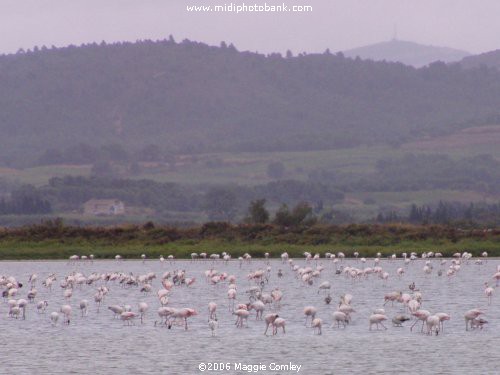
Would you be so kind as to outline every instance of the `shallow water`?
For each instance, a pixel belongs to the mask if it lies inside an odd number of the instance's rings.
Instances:
[[[228,307],[227,284],[213,286],[206,283],[203,272],[211,267],[237,276],[238,293],[237,302],[248,302],[245,292],[251,285],[245,277],[249,272],[267,266],[264,260],[253,260],[239,268],[239,262],[183,261],[168,262],[150,261],[96,261],[92,263],[42,262],[0,262],[0,274],[11,275],[24,284],[16,298],[27,298],[29,274],[38,273],[36,301],[47,300],[49,304],[45,314],[37,314],[35,304],[28,305],[26,320],[9,318],[6,300],[0,304],[0,354],[2,359],[0,372],[7,374],[157,374],[200,374],[199,363],[228,363],[230,370],[203,372],[209,374],[233,374],[250,372],[235,369],[235,363],[246,365],[264,365],[268,370],[271,363],[301,365],[299,374],[339,374],[362,373],[476,374],[497,373],[500,318],[499,314],[500,296],[494,295],[490,306],[483,292],[485,281],[490,281],[500,261],[491,259],[479,267],[470,261],[453,277],[437,276],[437,269],[446,270],[451,260],[441,267],[435,258],[433,274],[425,275],[423,271],[424,261],[417,260],[405,267],[401,259],[394,261],[382,260],[380,264],[390,275],[387,283],[375,276],[355,282],[335,273],[335,266],[331,261],[321,260],[325,269],[312,287],[304,285],[289,267],[276,260],[270,261],[271,277],[265,288],[266,293],[279,286],[284,294],[279,315],[287,320],[286,335],[264,336],[265,323],[255,320],[254,311],[248,321],[248,327],[238,329]],[[409,292],[408,286],[413,280],[423,295],[422,308],[434,313],[445,312],[451,315],[442,334],[433,337],[420,333],[419,325],[411,333],[409,321],[403,328],[393,327],[389,321],[385,322],[388,330],[368,331],[368,318],[373,309],[382,307],[384,294],[398,290]],[[70,326],[62,324],[62,315],[57,326],[52,326],[49,319],[50,312],[57,311],[65,301],[59,283],[72,270],[88,275],[93,272],[131,272],[135,275],[153,271],[159,277],[153,281],[154,292],[144,296],[137,287],[124,289],[116,282],[107,283],[110,291],[98,314],[93,299],[97,285],[75,288],[70,303],[74,309]],[[196,277],[198,281],[191,287],[173,287],[169,307],[194,307],[200,314],[189,319],[189,330],[177,325],[170,329],[154,327],[159,305],[156,295],[163,272],[185,268],[188,277]],[[113,304],[130,304],[137,312],[137,304],[142,301],[150,305],[144,324],[126,326],[106,308]],[[353,294],[354,320],[346,329],[330,328],[332,314],[342,293]],[[478,307],[484,309],[489,324],[482,330],[466,331],[463,315],[467,310]],[[323,318],[323,333],[320,337],[304,324],[303,307],[311,304],[319,309],[317,317]],[[207,324],[207,303],[216,301],[219,324],[216,337],[212,337]],[[333,302],[329,305],[324,304],[325,293],[317,293],[319,282],[331,281]],[[50,292],[41,283],[49,273],[56,273],[58,278]],[[91,302],[88,317],[80,317],[79,301],[84,298]],[[402,311],[400,304],[385,306],[389,318]],[[298,371],[258,370],[257,374],[292,374]],[[362,263],[345,259],[344,264],[362,268]],[[401,279],[396,276],[397,267],[404,267],[405,274]],[[284,278],[278,279],[277,270],[283,268]],[[301,259],[294,262],[301,266],[307,264]],[[365,266],[373,266],[373,261],[369,259]]]

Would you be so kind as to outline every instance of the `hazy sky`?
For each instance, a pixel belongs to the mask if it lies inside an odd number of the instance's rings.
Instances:
[[[291,50],[295,52],[321,52],[328,48],[333,52],[391,39],[396,25],[399,39],[440,46],[446,46],[478,53],[500,48],[500,0],[279,0],[42,0],[0,0],[0,53],[14,52],[21,48],[31,48],[36,45],[61,46],[91,42],[148,39],[163,39],[172,33],[178,42],[184,38],[218,45],[221,40],[234,43],[239,50],[267,52]],[[188,13],[185,5],[228,5],[232,3],[263,4],[311,5],[314,10],[309,13]]]

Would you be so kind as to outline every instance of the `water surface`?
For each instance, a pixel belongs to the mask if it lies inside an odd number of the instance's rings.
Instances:
[[[287,265],[278,260],[270,261],[271,277],[264,290],[269,292],[275,287],[282,288],[284,295],[281,308],[278,312],[287,322],[286,335],[264,336],[265,323],[255,320],[253,311],[246,328],[238,329],[234,326],[235,318],[228,309],[227,284],[212,286],[205,281],[204,271],[211,268],[237,276],[238,302],[248,302],[248,296],[244,291],[252,286],[245,276],[250,272],[268,266],[264,260],[255,260],[240,267],[239,262],[183,261],[167,262],[151,261],[99,261],[71,264],[64,261],[26,262],[0,262],[0,274],[13,276],[24,284],[16,298],[25,298],[29,287],[27,281],[32,272],[39,274],[37,300],[48,300],[49,306],[45,314],[38,314],[34,303],[28,307],[26,320],[8,318],[8,307],[5,299],[0,306],[0,352],[2,360],[0,372],[7,374],[199,374],[198,364],[213,362],[230,363],[231,370],[204,372],[223,374],[248,373],[234,370],[235,362],[250,365],[290,364],[301,365],[300,374],[388,374],[414,373],[423,374],[473,374],[498,373],[500,334],[499,294],[494,296],[490,307],[484,294],[484,281],[490,281],[499,261],[492,258],[480,266],[469,260],[454,277],[437,276],[437,269],[446,270],[450,263],[440,267],[440,260],[433,259],[434,270],[429,276],[423,273],[424,260],[417,260],[405,267],[402,260],[382,260],[380,265],[391,275],[386,283],[374,275],[356,282],[335,273],[336,265],[326,260],[319,261],[326,268],[312,286],[306,286]],[[387,331],[368,331],[368,318],[373,309],[382,307],[384,294],[398,290],[409,293],[408,286],[413,280],[424,296],[422,307],[434,313],[445,312],[452,316],[441,335],[430,336],[409,329],[410,322],[403,328],[396,328],[386,321]],[[64,305],[63,289],[58,285],[64,276],[74,271],[88,275],[93,272],[131,272],[135,275],[155,272],[158,278],[153,281],[154,292],[146,296],[136,287],[125,289],[115,282],[108,283],[110,292],[98,314],[93,299],[97,285],[75,288],[70,303],[74,309],[70,326],[61,324],[62,318],[56,326],[50,325],[49,314]],[[200,314],[189,319],[189,330],[176,325],[171,329],[154,327],[159,305],[156,295],[162,273],[185,268],[188,277],[196,277],[198,281],[191,287],[174,287],[168,306],[195,308]],[[140,301],[147,302],[150,307],[144,323],[126,326],[105,307],[114,304],[130,304],[135,312]],[[345,329],[330,328],[332,314],[342,293],[349,293],[354,296],[352,304],[356,310],[351,324]],[[477,307],[484,309],[489,324],[484,329],[466,332],[463,314],[468,310]],[[324,323],[322,336],[314,335],[312,329],[305,326],[302,310],[307,305],[316,306]],[[207,305],[211,300],[218,304],[219,329],[214,339],[207,325]],[[325,293],[317,293],[319,282],[331,281],[333,302],[327,306],[324,301]],[[50,292],[40,284],[49,273],[55,273],[58,278]],[[81,317],[79,313],[79,301],[84,298],[90,301],[89,316]],[[384,306],[389,317],[402,312],[400,304]],[[295,371],[259,371],[258,374],[291,374]],[[362,263],[346,259],[343,263],[362,268]],[[404,267],[405,274],[401,279],[396,276],[397,267]],[[278,280],[277,273],[280,267],[285,276]],[[301,266],[307,265],[303,259],[294,262]],[[368,260],[364,266],[373,266],[373,260]]]

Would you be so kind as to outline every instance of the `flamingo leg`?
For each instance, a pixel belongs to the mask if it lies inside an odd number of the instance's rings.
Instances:
[[[417,324],[418,320],[415,320],[415,321],[411,327],[410,326],[410,331],[412,331],[413,327]]]

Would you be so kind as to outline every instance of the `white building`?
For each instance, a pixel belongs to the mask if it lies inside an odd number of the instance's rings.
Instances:
[[[87,215],[99,216],[116,215],[121,215],[125,213],[125,206],[123,202],[119,200],[115,199],[92,199],[84,203],[84,214]]]

